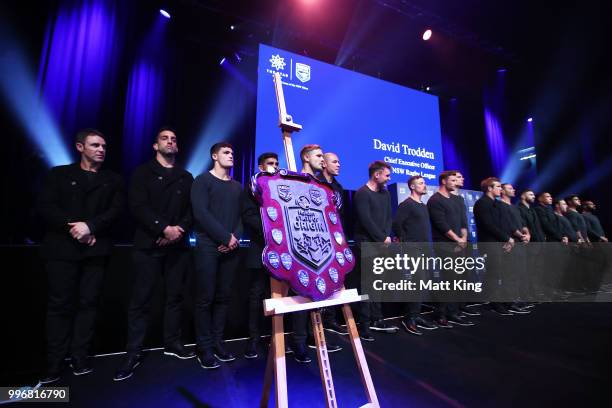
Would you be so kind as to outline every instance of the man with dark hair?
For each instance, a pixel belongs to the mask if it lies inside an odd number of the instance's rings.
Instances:
[[[538,215],[535,211],[534,207],[535,203],[535,195],[533,191],[529,189],[522,191],[520,196],[520,200],[517,205],[523,222],[530,234],[530,242],[545,242],[545,237]]]
[[[494,296],[497,291],[497,283],[501,279],[505,286],[507,283],[502,271],[503,253],[509,253],[514,245],[514,240],[504,227],[502,203],[497,201],[501,194],[502,188],[499,179],[492,177],[484,179],[481,183],[481,189],[484,194],[481,198],[477,200],[474,206],[474,214],[479,245],[480,250],[487,255],[486,268],[488,291]],[[495,301],[490,302],[491,310],[501,315],[509,315],[511,314],[502,302]],[[492,243],[503,243],[502,251],[499,251],[497,246]],[[480,243],[486,243],[481,248]]]
[[[537,195],[538,205],[535,206],[535,210],[541,223],[547,242],[559,242],[568,243],[568,237],[563,235],[559,227],[559,223],[555,215],[552,207],[553,199],[550,193],[546,192],[542,192]]]
[[[176,164],[176,156],[179,150],[175,132],[167,127],[159,129],[152,147],[155,152],[155,158],[137,168],[132,175],[129,192],[129,206],[132,214],[136,221],[136,227],[132,257],[135,273],[135,279],[128,314],[128,326],[127,355],[122,365],[114,376],[115,382],[131,377],[135,369],[142,361],[141,351],[149,322],[151,305],[156,281],[161,274],[164,280],[165,295],[164,332],[164,354],[183,359],[195,358],[195,353],[184,348],[181,339],[181,331],[184,282],[190,259],[188,232],[192,223],[190,192],[194,176]]]
[[[262,311],[262,301],[269,283],[269,276],[264,269],[261,258],[265,242],[262,225],[260,206],[251,192],[247,190],[242,199],[242,219],[250,239],[250,243],[247,254],[246,262],[250,277],[249,294],[249,313],[248,324],[249,338],[244,356],[248,359],[258,358],[257,348],[261,333]],[[279,168],[278,154],[269,152],[261,154],[258,158],[258,167],[259,171],[275,172]]]
[[[427,194],[427,187],[424,178],[418,174],[408,179],[408,184],[411,194],[399,206],[392,225],[393,232],[400,241],[414,243],[414,246],[410,246],[406,249],[413,252],[412,256],[418,256],[425,253],[431,253],[429,244],[431,237],[429,214],[426,206],[422,201],[422,197]],[[435,325],[420,316],[421,302],[409,302],[405,304],[404,311],[405,315],[402,324],[406,331],[415,335],[421,335],[422,333],[419,328],[430,330],[438,328]],[[423,274],[419,273],[416,279],[423,279]]]
[[[575,228],[567,217],[568,211],[568,205],[564,199],[556,199],[553,203],[554,213],[557,218],[559,229],[564,237],[567,237],[568,242],[576,243],[580,242],[580,238],[579,231]]]
[[[586,243],[590,242],[588,236],[587,226],[586,221],[582,215],[578,212],[578,208],[582,205],[580,199],[577,195],[571,195],[567,197],[566,196],[565,200],[568,209],[565,215],[572,225],[574,230],[577,232],[578,242],[581,243]]]
[[[357,190],[354,196],[354,204],[356,213],[355,232],[356,251],[355,258],[360,264],[361,252],[361,243],[368,242],[391,243],[392,217],[390,192],[384,187],[390,179],[391,166],[383,161],[374,161],[369,166],[368,170],[369,178],[368,182]],[[358,316],[360,337],[366,341],[374,341],[370,330],[389,332],[397,332],[399,328],[387,325],[383,320],[380,302],[362,302]],[[371,271],[360,270],[361,273],[371,273]]]
[[[607,237],[599,219],[595,213],[597,210],[596,206],[594,202],[590,200],[585,200],[583,207],[583,212],[582,214],[586,221],[587,225],[587,230],[588,236],[591,242],[609,242]]]
[[[64,360],[70,352],[72,358],[71,365],[76,376],[92,373],[93,369],[88,359],[89,348],[93,337],[98,301],[108,257],[112,248],[111,229],[120,217],[124,204],[124,183],[119,175],[102,167],[106,156],[106,141],[102,133],[92,128],[78,132],[75,142],[76,149],[80,154],[80,163],[51,168],[39,198],[38,209],[46,225],[46,232],[42,247],[48,283],[47,324],[47,374],[39,381],[44,384],[55,382],[60,379]]]
[[[213,168],[197,177],[192,185],[191,196],[196,236],[195,261],[196,310],[195,310],[197,357],[202,368],[210,369],[219,367],[219,360],[225,362],[232,361],[236,358],[223,348],[223,336],[230,296],[230,290],[239,258],[237,253],[242,227],[240,220],[242,185],[232,179],[230,173],[234,163],[232,145],[226,142],[214,143],[210,151],[213,164]]]
[[[437,243],[435,248],[438,256],[454,256],[465,251],[467,247],[467,216],[462,197],[461,201],[451,193],[457,189],[457,179],[455,171],[444,171],[438,176],[439,190],[426,202],[432,227],[432,240]],[[458,314],[458,304],[451,302],[438,303],[437,318],[436,322],[439,327],[448,328],[452,327],[449,323],[465,326],[471,326],[475,324]],[[453,272],[449,279],[455,279]]]
[[[529,231],[521,216],[519,207],[512,205],[512,200],[516,195],[514,187],[511,183],[501,183],[502,188],[499,203],[502,214],[502,229],[517,241],[523,245],[515,245],[509,257],[504,257],[505,260],[501,266],[504,270],[503,275],[506,278],[508,293],[514,296],[515,302],[510,302],[505,305],[509,312],[516,314],[526,314],[531,313],[517,301],[524,291],[525,285],[523,281],[523,275],[526,265],[526,258],[525,245],[532,239]]]

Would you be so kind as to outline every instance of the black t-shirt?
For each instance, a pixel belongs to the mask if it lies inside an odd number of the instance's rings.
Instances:
[[[431,239],[431,232],[429,214],[426,204],[416,201],[409,197],[400,204],[393,222],[393,233],[403,242],[429,242]]]
[[[391,201],[390,193],[384,188],[379,191],[372,191],[367,185],[363,185],[355,194],[353,200],[356,213],[356,220],[354,232],[356,242],[383,242],[391,233],[392,220]]]

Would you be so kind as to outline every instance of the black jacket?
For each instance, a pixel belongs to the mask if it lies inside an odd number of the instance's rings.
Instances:
[[[190,193],[193,177],[189,172],[179,167],[174,167],[170,172],[155,159],[136,168],[132,175],[129,190],[128,202],[131,213],[137,222],[134,238],[134,247],[141,249],[150,249],[159,247],[155,244],[158,238],[163,237],[163,230],[170,225],[177,225],[182,227],[186,233],[181,241],[164,248],[188,246],[188,232],[192,224],[192,217],[190,201]]]
[[[112,245],[110,230],[114,223],[119,219],[124,207],[124,183],[119,175],[109,170],[103,169],[95,174],[89,174],[93,179],[89,180],[87,172],[81,169],[79,163],[55,167],[50,170],[38,200],[38,210],[46,225],[46,231],[42,247],[42,254],[46,259],[77,260],[88,257],[109,255]],[[69,233],[70,227],[68,223],[78,221],[86,222],[91,232],[96,238],[96,244],[90,247],[75,240]]]
[[[502,205],[508,205],[490,198],[486,195],[484,195],[476,201],[473,209],[477,231],[478,242],[507,242],[511,236],[503,229],[504,217]]]
[[[519,202],[518,207],[519,210],[524,223],[529,230],[531,237],[530,242],[545,242],[545,237],[539,217],[534,207],[530,206],[530,207],[525,206],[522,202]]]
[[[558,221],[554,212],[550,206],[546,206],[539,204],[534,207],[542,226],[543,231],[546,237],[546,241],[553,242],[561,242],[563,235],[559,225]]]

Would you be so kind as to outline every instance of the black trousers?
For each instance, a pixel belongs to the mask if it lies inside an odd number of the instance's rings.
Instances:
[[[190,259],[190,252],[186,249],[171,249],[157,254],[151,251],[135,249],[132,254],[132,258],[135,276],[134,285],[128,310],[128,337],[126,349],[128,353],[136,353],[141,351],[150,320],[150,314],[152,299],[156,282],[160,275],[164,278],[165,298],[164,329],[164,345],[168,347],[180,344],[181,335],[184,282]]]
[[[94,332],[97,308],[107,257],[93,257],[77,261],[51,260],[46,262],[46,268],[48,283],[48,295],[46,328],[47,336],[47,363],[49,368],[56,369],[61,366],[63,359],[67,357],[69,352],[75,358],[85,358],[88,354]]]
[[[263,319],[263,309],[262,302],[267,292],[270,285],[269,275],[263,268],[249,268],[250,279],[249,294],[249,319],[248,323],[249,337],[252,339],[258,339],[261,335],[261,327]]]
[[[351,305],[356,311],[356,321],[363,327],[369,327],[370,324],[383,318],[382,309],[382,304],[379,302],[374,302],[366,301]],[[352,272],[348,273],[345,283],[347,288],[358,288],[360,293],[363,293],[361,286],[361,275],[367,273],[371,273],[371,271],[366,271],[362,269],[361,250],[360,245],[358,244],[352,248],[355,261],[355,266]],[[372,264],[372,262],[368,262],[368,264]]]
[[[197,348],[201,351],[212,348],[213,346],[222,342],[230,296],[230,292],[239,258],[237,250],[224,254],[218,252],[216,248],[206,243],[199,243],[195,250],[195,323]]]

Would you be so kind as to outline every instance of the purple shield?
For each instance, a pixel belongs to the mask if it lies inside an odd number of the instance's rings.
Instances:
[[[281,170],[275,173],[260,172],[253,177],[251,187],[261,206],[262,221],[266,245],[262,254],[262,260],[268,271],[276,278],[288,283],[294,292],[315,300],[324,300],[343,287],[345,275],[351,271],[354,265],[354,258],[342,254],[353,254],[350,250],[337,215],[336,201],[333,196],[333,190],[326,184],[309,175]]]

